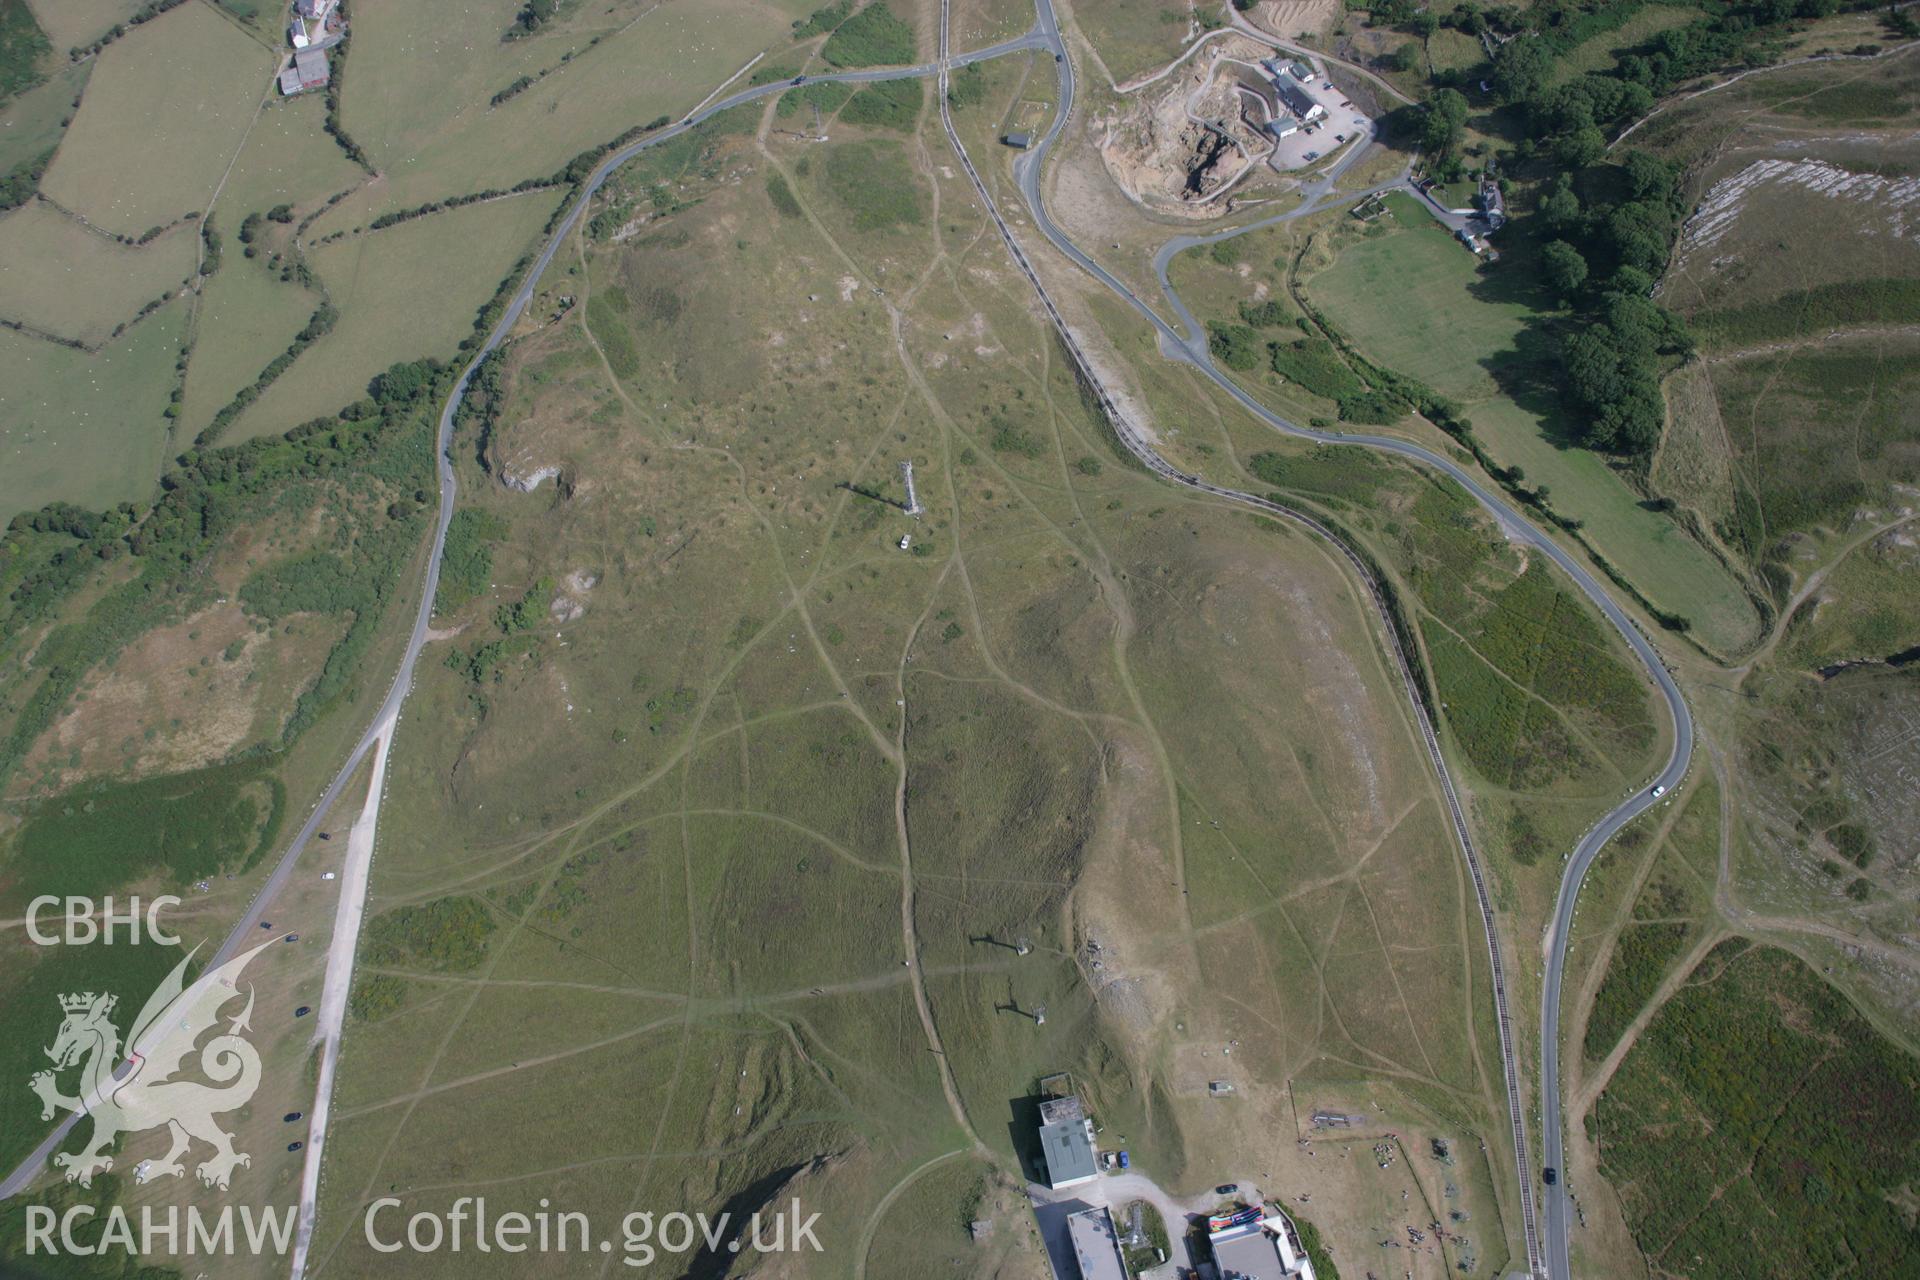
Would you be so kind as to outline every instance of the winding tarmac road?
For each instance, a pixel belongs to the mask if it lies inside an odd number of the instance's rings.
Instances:
[[[1036,226],[1055,249],[1138,311],[1156,330],[1162,354],[1191,365],[1257,418],[1283,434],[1319,442],[1360,445],[1435,468],[1462,486],[1514,538],[1541,552],[1565,573],[1626,640],[1656,686],[1673,722],[1672,751],[1658,775],[1602,818],[1578,843],[1566,865],[1544,944],[1546,962],[1541,1009],[1542,1164],[1556,1169],[1564,1162],[1557,1024],[1566,954],[1579,889],[1594,859],[1615,833],[1683,781],[1693,750],[1693,720],[1680,689],[1650,640],[1578,560],[1455,461],[1418,444],[1388,436],[1323,432],[1301,427],[1266,408],[1213,364],[1202,329],[1170,284],[1166,268],[1174,255],[1195,244],[1210,243],[1314,212],[1331,204],[1333,184],[1368,148],[1354,146],[1294,211],[1240,229],[1207,237],[1178,237],[1162,248],[1154,260],[1156,276],[1182,328],[1177,331],[1127,286],[1074,245],[1048,214],[1039,187],[1046,159],[1072,115],[1075,75],[1049,0],[1037,0],[1037,32],[1056,55],[1062,106],[1040,143],[1014,160],[1015,181]],[[1529,1268],[1535,1276],[1569,1278],[1568,1205],[1565,1183],[1543,1188],[1545,1243],[1536,1228],[1534,1197],[1502,966],[1491,906],[1459,802],[1411,673],[1394,643],[1430,755],[1441,780],[1480,903],[1492,966]],[[1221,488],[1179,472],[1159,457],[1113,404],[969,162],[966,169],[1009,246],[1129,449],[1156,472],[1178,483],[1313,525],[1305,516],[1248,494]],[[1384,611],[1377,584],[1353,551],[1322,527],[1323,533],[1351,559]],[[941,109],[951,144],[967,159],[948,115],[944,90]],[[1337,197],[1344,202],[1365,193],[1353,191]],[[1404,175],[1377,189],[1400,186]],[[942,47],[947,35],[943,0]]]
[[[1170,240],[1154,258],[1155,271],[1179,329],[1073,243],[1048,215],[1040,193],[1041,171],[1074,110],[1074,69],[1049,0],[1036,0],[1036,26],[1025,35],[990,47],[949,57],[947,3],[943,0],[938,62],[908,67],[832,73],[805,78],[855,83],[937,76],[942,124],[976,191],[1127,448],[1154,472],[1175,483],[1303,525],[1324,537],[1349,560],[1379,609],[1473,881],[1489,946],[1529,1268],[1535,1276],[1569,1276],[1565,1186],[1545,1190],[1545,1256],[1536,1231],[1533,1192],[1501,957],[1488,892],[1438,739],[1372,573],[1352,547],[1309,516],[1266,499],[1219,486],[1173,468],[1124,416],[1107,392],[972,164],[952,124],[946,92],[949,69],[1023,50],[1053,53],[1060,82],[1060,109],[1040,143],[1013,162],[1016,184],[1036,226],[1055,249],[1138,311],[1156,330],[1162,354],[1190,365],[1275,431],[1307,440],[1365,446],[1433,467],[1459,483],[1514,537],[1552,559],[1625,638],[1654,680],[1674,721],[1673,751],[1654,783],[1669,790],[1682,780],[1693,748],[1693,722],[1678,687],[1646,636],[1576,559],[1455,461],[1419,445],[1389,436],[1322,432],[1300,427],[1267,409],[1213,365],[1201,327],[1169,283],[1166,268],[1180,251],[1306,215],[1364,192],[1333,193],[1339,177],[1366,152],[1370,139],[1355,147],[1304,194],[1300,207],[1236,231]],[[737,91],[608,156],[586,181],[484,344],[462,371],[441,412],[438,425],[439,510],[412,633],[384,700],[367,729],[214,957],[215,965],[235,954],[295,869],[298,857],[371,750],[383,760],[401,714],[429,628],[446,533],[458,488],[449,453],[454,420],[477,364],[500,346],[531,300],[538,281],[594,196],[615,170],[646,149],[677,137],[723,111],[786,90],[790,80]],[[1558,1057],[1558,1010],[1566,947],[1580,884],[1600,849],[1620,828],[1657,801],[1649,790],[1639,790],[1589,830],[1569,859],[1545,942],[1547,965],[1542,997],[1542,1148],[1545,1164],[1559,1165],[1562,1145]],[[344,875],[340,919],[359,919],[381,795],[377,780],[358,821],[350,857],[358,874]],[[0,1199],[16,1194],[35,1182],[74,1123],[70,1116],[0,1183]],[[309,1237],[324,1128],[316,1126],[309,1145],[308,1166],[317,1176],[304,1187],[301,1237]],[[330,951],[326,987],[337,995],[351,978],[353,939]],[[326,1024],[315,1029],[329,1061],[337,1052],[344,1001],[322,1002]],[[1370,190],[1404,186],[1404,175]]]

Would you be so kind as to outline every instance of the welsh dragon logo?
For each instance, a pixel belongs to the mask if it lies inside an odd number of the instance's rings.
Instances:
[[[250,1165],[250,1156],[234,1149],[233,1138],[213,1118],[246,1104],[260,1085],[261,1065],[257,1051],[240,1033],[248,1030],[254,995],[249,984],[245,1006],[225,1030],[199,1049],[200,1072],[215,1084],[177,1078],[203,1031],[217,1024],[220,1009],[240,994],[236,985],[240,974],[266,942],[183,985],[183,975],[194,953],[190,952],[150,996],[129,1031],[124,1055],[130,1070],[116,1076],[123,1045],[112,1019],[118,998],[110,994],[76,993],[59,997],[64,1019],[53,1046],[44,1050],[54,1067],[34,1073],[28,1085],[43,1101],[42,1121],[63,1110],[94,1119],[93,1135],[84,1150],[52,1157],[70,1180],[89,1187],[94,1174],[114,1167],[107,1153],[118,1135],[166,1126],[172,1146],[160,1160],[144,1162],[139,1179],[183,1175],[182,1159],[196,1140],[213,1147],[213,1155],[196,1167],[201,1182],[224,1191],[236,1166]],[[61,1094],[56,1075],[78,1065],[78,1094]]]

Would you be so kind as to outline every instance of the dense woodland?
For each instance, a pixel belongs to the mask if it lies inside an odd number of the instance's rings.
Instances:
[[[1553,328],[1556,377],[1586,446],[1610,454],[1643,459],[1659,441],[1664,418],[1659,379],[1694,349],[1684,322],[1650,297],[1672,251],[1685,210],[1672,166],[1640,150],[1609,153],[1609,141],[1652,109],[1658,98],[1697,76],[1773,62],[1784,38],[1802,22],[1847,9],[1874,8],[1867,0],[1694,0],[1700,16],[1623,55],[1606,71],[1554,83],[1557,62],[1585,40],[1619,29],[1646,5],[1638,0],[1560,0],[1528,6],[1460,4],[1444,12],[1406,0],[1370,5],[1372,21],[1425,38],[1446,25],[1495,48],[1480,68],[1434,72],[1424,101],[1393,113],[1389,127],[1422,150],[1432,175],[1446,183],[1485,171],[1509,190],[1516,223],[1501,238],[1508,270],[1532,271],[1546,291],[1545,301],[1566,306],[1570,314]],[[1496,144],[1468,143],[1471,129],[1489,135]]]

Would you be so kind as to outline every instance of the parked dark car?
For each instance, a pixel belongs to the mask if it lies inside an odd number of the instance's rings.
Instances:
[[[1222,1196],[1227,1196],[1236,1194],[1238,1190],[1237,1184],[1223,1184],[1215,1188],[1215,1194]]]
[[[294,1111],[286,1114],[283,1118],[283,1122],[290,1123],[300,1120],[303,1116],[303,1112],[299,1111]]]
[[[296,1018],[306,1016],[310,1011],[310,1006],[300,1006],[293,1012]]]
[[[305,1144],[301,1141],[295,1141],[287,1145],[288,1152],[296,1152],[302,1149]]]

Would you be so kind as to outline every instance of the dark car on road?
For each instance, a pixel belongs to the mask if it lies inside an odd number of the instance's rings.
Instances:
[[[1557,1184],[1558,1178],[1558,1173],[1557,1168],[1549,1166],[1543,1169],[1543,1179],[1546,1185],[1551,1186]]]

